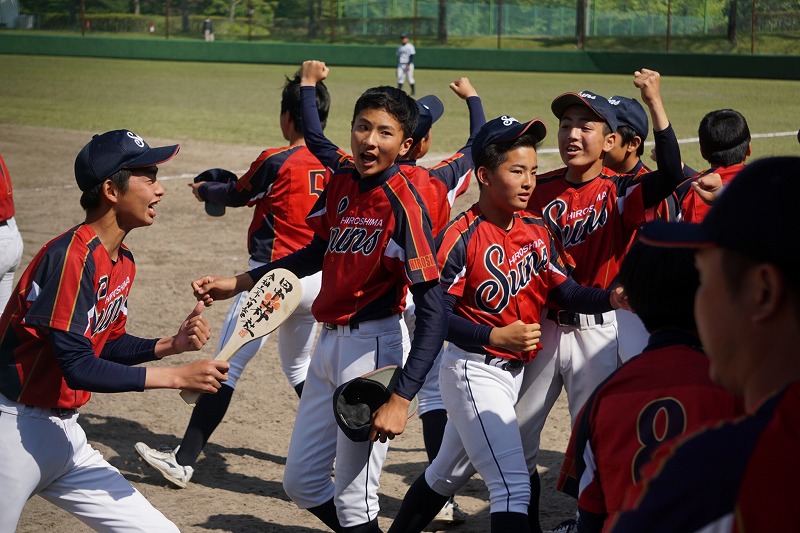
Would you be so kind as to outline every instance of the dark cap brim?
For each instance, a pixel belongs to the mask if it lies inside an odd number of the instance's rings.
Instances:
[[[600,119],[600,121],[605,122],[611,127],[612,131],[616,131],[617,125],[616,117],[607,117],[596,109],[588,99],[584,98],[579,94],[569,92],[556,97],[551,104],[551,109],[557,119],[561,119],[564,113],[569,107],[577,105],[588,108],[592,113]]]
[[[675,222],[669,222],[662,220],[656,220],[642,226],[639,231],[639,239],[646,244],[653,246],[671,248],[708,248],[716,245],[704,229],[702,224]]]
[[[173,158],[178,152],[180,148],[180,145],[172,145],[163,147],[151,148],[145,153],[134,159],[125,163],[126,164],[121,167],[126,169],[147,167],[161,164]]]
[[[419,112],[419,118],[417,126],[412,134],[412,138],[415,145],[425,137],[432,126],[444,113],[444,106],[440,99],[434,95],[428,95],[420,98],[416,101]]]

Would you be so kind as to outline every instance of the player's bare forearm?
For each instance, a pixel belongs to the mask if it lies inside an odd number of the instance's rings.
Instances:
[[[661,97],[660,84],[660,72],[644,68],[634,73],[634,85],[640,89],[642,99],[648,107],[650,111],[654,131],[661,131],[665,129],[669,126],[669,121],[665,111]]]
[[[478,96],[477,92],[472,85],[468,78],[464,77],[460,77],[453,82],[449,86],[454,93],[464,100],[472,96]]]
[[[204,346],[210,337],[210,326],[207,320],[201,314],[205,305],[201,302],[197,302],[196,306],[179,327],[177,334],[171,337],[162,338],[157,341],[155,348],[155,357],[162,358],[171,355],[179,354],[188,351],[198,351]]]
[[[197,300],[202,302],[207,307],[211,306],[214,301],[228,299],[241,292],[248,291],[254,286],[255,282],[250,275],[245,272],[234,277],[223,277],[211,275],[204,276],[192,282],[192,289]]]
[[[528,324],[518,320],[504,327],[494,327],[490,333],[489,338],[491,345],[516,352],[533,351],[540,339],[541,335],[541,328],[538,323]]]
[[[181,389],[207,393],[215,393],[226,379],[230,363],[219,360],[200,360],[181,367],[150,367],[146,368],[145,389]]]
[[[326,79],[329,73],[329,69],[324,62],[316,60],[308,60],[303,62],[301,69],[301,86],[315,86],[317,83]]]
[[[373,421],[368,440],[386,442],[387,439],[392,440],[396,436],[402,434],[405,428],[408,417],[408,407],[411,401],[393,393],[387,402],[376,411],[373,415]]]

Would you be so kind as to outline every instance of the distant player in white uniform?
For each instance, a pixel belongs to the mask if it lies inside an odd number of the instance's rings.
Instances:
[[[407,78],[410,88],[410,94],[415,95],[414,65],[413,61],[415,53],[415,49],[414,45],[410,43],[408,35],[404,33],[401,36],[401,44],[397,49],[396,53],[397,57],[397,81],[398,89],[402,90],[404,84]]]

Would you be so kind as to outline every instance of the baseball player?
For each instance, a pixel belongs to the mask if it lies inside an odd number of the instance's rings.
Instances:
[[[696,180],[706,174],[715,173],[721,177],[723,188],[744,168],[745,161],[751,154],[751,135],[745,118],[737,111],[730,109],[722,109],[707,113],[701,121],[698,132],[701,154],[712,166],[708,170],[698,173],[680,185],[675,192],[680,211],[678,219],[684,222],[701,222],[709,210],[709,204],[698,194]]]
[[[25,502],[35,493],[71,513],[97,531],[179,531],[167,518],[149,504],[88,442],[78,422],[78,409],[89,400],[92,392],[120,392],[159,388],[185,389],[200,392],[215,392],[226,378],[227,362],[202,360],[188,365],[143,368],[130,366],[180,353],[202,349],[210,333],[199,302],[173,336],[157,339],[136,338],[125,331],[128,295],[136,273],[132,254],[122,241],[132,229],[152,225],[164,190],[157,180],[158,165],[172,158],[178,151],[178,145],[152,148],[139,136],[129,130],[115,130],[96,136],[80,151],[75,162],[75,177],[82,194],[80,202],[86,213],[85,221],[47,243],[32,260],[15,289],[0,322],[0,486],[3,496],[0,530],[5,533],[14,531]]]
[[[800,191],[800,157],[778,157],[759,160],[746,166],[730,183],[716,201],[701,224],[661,224],[643,229],[639,237],[650,244],[696,248],[695,262],[701,279],[694,303],[699,336],[708,355],[711,379],[742,399],[749,415],[696,432],[674,444],[658,449],[656,460],[644,466],[642,480],[625,498],[622,511],[608,530],[617,532],[666,531],[772,531],[787,527],[795,516],[797,493],[795,482],[800,472],[800,459],[796,453],[800,445],[800,361],[797,356],[797,346],[800,341],[800,242],[794,237],[800,228],[793,205]],[[743,216],[759,204],[772,206],[769,220]]]
[[[535,356],[539,335],[540,312],[548,296],[568,305],[591,313],[612,310],[612,291],[582,288],[569,280],[554,240],[542,220],[523,211],[536,184],[537,157],[536,147],[547,133],[540,119],[522,123],[509,116],[502,116],[486,123],[476,135],[473,146],[480,196],[477,204],[457,217],[438,238],[438,258],[442,267],[441,280],[449,313],[448,345],[441,359],[440,388],[449,417],[441,450],[424,474],[411,487],[390,532],[421,531],[454,490],[465,484],[477,469],[488,486],[491,500],[492,531],[529,531],[527,512],[530,499],[529,477],[514,408],[523,368]]]
[[[410,94],[415,95],[414,62],[415,48],[413,44],[409,42],[409,36],[404,33],[401,36],[401,45],[396,49],[397,65],[397,83],[398,89],[402,90],[404,84],[407,78],[410,88]]]
[[[436,96],[425,96],[417,100],[420,116],[419,123],[412,136],[414,143],[408,153],[399,162],[403,171],[420,194],[431,217],[434,235],[438,235],[449,224],[452,205],[456,199],[467,190],[472,172],[471,144],[475,134],[485,122],[485,116],[480,98],[467,77],[461,77],[450,84],[450,88],[467,103],[470,117],[470,135],[464,147],[451,157],[430,168],[418,166],[416,162],[427,154],[431,145],[431,127],[445,110]],[[439,389],[439,370],[441,358],[441,352],[418,394],[419,405],[417,413],[422,422],[424,443],[429,462],[437,455],[442,441],[447,415]],[[435,518],[438,522],[456,523],[465,521],[466,515],[451,497],[445,504]],[[408,293],[406,299],[406,305],[403,315],[409,334],[413,338],[415,321],[413,295]]]
[[[702,351],[694,320],[694,295],[699,283],[692,250],[656,248],[636,241],[625,257],[618,278],[630,305],[651,332],[649,343],[642,354],[624,364],[594,391],[579,414],[567,448],[557,488],[578,499],[578,531],[601,532],[607,518],[619,510],[626,490],[640,479],[640,470],[660,444],[710,423],[742,414],[741,404],[733,395],[710,380],[708,359]]]
[[[627,175],[637,177],[645,175],[653,171],[641,160],[649,128],[649,123],[646,112],[637,100],[616,95],[608,99],[614,110],[618,124],[616,134],[615,145],[605,155],[603,160],[604,166],[619,175]],[[621,361],[625,362],[642,352],[647,344],[649,335],[641,320],[635,314],[623,309],[618,309],[615,314],[618,327],[619,355]],[[677,202],[672,194],[657,205],[646,210],[646,220],[662,219],[673,220],[677,213]],[[631,243],[637,237],[634,231]]]
[[[413,144],[409,152],[398,160],[401,169],[418,192],[431,217],[433,234],[438,235],[450,221],[451,208],[457,197],[467,190],[472,170],[471,143],[475,133],[486,122],[480,98],[467,78],[459,78],[449,86],[461,98],[466,100],[470,114],[470,135],[464,147],[451,157],[430,168],[418,166],[417,160],[425,156],[431,146],[431,127],[443,114],[444,106],[436,96],[425,96],[416,101],[420,117],[412,136]],[[447,419],[447,415],[439,393],[438,376],[439,355],[418,394],[419,404],[418,414],[423,424],[423,436],[429,461],[438,453]],[[314,145],[318,145],[331,152],[339,149],[326,138],[313,117],[313,110],[309,109],[310,115],[305,123],[307,137],[315,139]],[[303,74],[310,81],[326,79],[330,69],[321,61],[305,61],[302,68]],[[447,522],[461,522],[467,517],[452,500],[444,505],[438,519]],[[406,295],[406,303],[403,315],[411,339],[415,330],[415,320],[413,294]]]
[[[11,178],[1,154],[0,156],[0,316],[10,296],[13,288],[14,276],[20,264],[23,251],[23,242],[14,217],[15,211]]]
[[[323,327],[313,354],[287,456],[283,482],[285,491],[300,508],[307,509],[334,531],[376,532],[378,528],[378,479],[390,440],[404,431],[410,399],[418,392],[443,342],[446,322],[429,218],[416,192],[395,161],[409,150],[419,114],[415,101],[399,89],[384,86],[366,90],[356,102],[351,129],[351,156],[313,144],[317,141],[306,132],[308,147],[334,174],[307,219],[315,234],[310,245],[270,264],[232,278],[204,277],[193,282],[196,296],[207,304],[248,289],[271,268],[287,268],[300,277],[322,270],[321,290],[311,309]],[[375,412],[369,442],[353,442],[342,433],[330,411],[333,394],[338,386],[367,372],[388,365],[403,365],[403,372],[388,402]],[[415,296],[417,322],[409,353],[407,333],[400,315],[407,286]],[[314,116],[314,81],[302,77],[303,119]],[[329,475],[336,457],[335,480]]]
[[[313,234],[305,219],[327,182],[326,170],[305,146],[301,108],[300,87],[300,72],[291,79],[287,79],[282,92],[280,123],[281,131],[290,145],[266,150],[252,163],[248,172],[238,180],[225,183],[208,181],[190,184],[197,199],[235,207],[247,205],[255,208],[248,234],[249,265],[251,269],[268,264],[302,247],[311,241]],[[194,410],[180,445],[174,450],[167,446],[154,449],[141,442],[134,446],[144,460],[176,486],[184,488],[192,476],[196,462],[209,437],[221,422],[228,408],[238,379],[251,359],[258,351],[267,337],[247,344],[231,358],[228,379],[217,394],[202,396]],[[317,323],[311,312],[311,306],[319,291],[321,275],[317,273],[301,279],[303,299],[295,312],[282,324],[278,337],[278,351],[283,372],[290,384],[300,397],[308,368],[311,353],[317,334]],[[243,291],[234,300],[224,322],[217,351],[221,350],[233,332],[241,308],[249,294]],[[324,83],[316,86],[318,122],[324,127],[330,105],[330,97]]]
[[[645,219],[646,209],[658,204],[671,193],[682,178],[679,146],[661,101],[659,72],[644,69],[634,74],[634,81],[650,111],[660,166],[658,172],[637,178],[616,175],[603,166],[604,155],[614,146],[617,123],[614,109],[605,97],[589,92],[562,94],[553,101],[551,107],[559,122],[558,142],[560,155],[566,167],[538,177],[529,205],[532,212],[540,214],[574,261],[571,276],[581,285],[602,288],[612,287],[621,261],[634,233]],[[563,386],[567,390],[570,415],[573,421],[589,395],[618,365],[618,332],[615,313],[579,314],[564,311],[551,304],[542,315],[542,349],[524,374],[518,409],[523,439],[532,443],[527,456],[531,475],[532,499],[529,515],[532,531],[538,531],[539,478],[536,469],[536,459],[542,427]]]

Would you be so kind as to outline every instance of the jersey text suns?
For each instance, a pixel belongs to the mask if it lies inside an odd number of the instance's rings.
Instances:
[[[609,217],[606,200],[607,194],[604,190],[596,199],[596,204],[579,209],[574,209],[568,213],[569,205],[561,198],[557,198],[547,205],[543,213],[543,218],[552,229],[560,231],[564,247],[568,247],[585,241],[596,229],[605,225]]]
[[[522,247],[508,259],[508,274],[500,267],[506,262],[504,249],[499,245],[493,245],[486,249],[483,259],[483,264],[490,277],[476,288],[475,302],[479,309],[488,313],[501,313],[508,305],[510,300],[528,285],[533,277],[538,275],[549,264],[549,254],[543,240],[539,239]]]
[[[96,296],[97,305],[90,311],[89,323],[88,327],[92,335],[100,333],[109,327],[109,325],[115,322],[125,305],[130,284],[130,277],[126,277],[122,283],[114,289],[109,292],[108,287],[109,280],[108,276],[102,276],[99,281]]]

